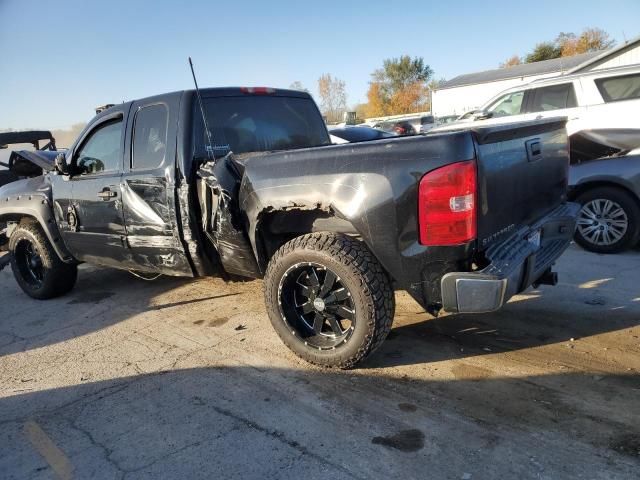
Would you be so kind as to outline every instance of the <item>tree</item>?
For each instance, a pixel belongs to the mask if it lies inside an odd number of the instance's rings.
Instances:
[[[587,28],[578,36],[572,33],[566,33],[562,32],[557,36],[556,43],[561,47],[561,56],[566,57],[589,52],[594,52],[610,48],[615,43],[610,38],[609,34],[603,30],[598,28]]]
[[[571,32],[560,32],[554,41],[548,41],[537,44],[533,51],[525,57],[525,62],[529,63],[563,57],[568,57],[583,53],[600,51],[611,47],[614,43],[607,32],[601,29],[592,27],[584,29],[579,36]],[[506,63],[500,66],[506,66]]]
[[[507,68],[518,65],[522,64],[522,60],[518,55],[514,55],[510,57],[506,60],[506,61],[500,64],[500,68]]]
[[[433,72],[429,65],[426,65],[421,57],[412,58],[405,55],[398,58],[386,59],[383,63],[383,68],[375,71],[372,75],[374,81],[380,83],[381,87],[385,94],[390,97],[402,90],[416,83],[421,83],[426,84],[432,76]]]
[[[347,96],[346,95],[346,85],[344,81],[333,77],[328,73],[320,76],[318,80],[318,90],[320,101],[321,112],[326,118],[328,122],[333,123],[341,121],[343,113],[346,109]]]
[[[421,57],[412,58],[406,55],[398,58],[386,59],[383,63],[383,68],[378,69],[373,72],[369,90],[367,94],[368,99],[367,116],[377,116],[417,112],[429,109],[429,89],[426,85],[434,73]]]
[[[532,63],[547,60],[558,58],[561,56],[562,51],[561,47],[554,42],[543,42],[537,44],[532,52],[525,57],[525,63]]]
[[[368,102],[364,110],[366,117],[375,117],[388,115],[388,105],[382,95],[380,82],[371,82],[367,95]]]
[[[295,90],[303,91],[308,93],[309,92],[308,89],[306,89],[300,81],[293,81],[289,87],[290,89]]]

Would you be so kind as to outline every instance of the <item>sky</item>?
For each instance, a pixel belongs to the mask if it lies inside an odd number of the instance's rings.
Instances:
[[[434,70],[436,78],[452,78],[456,75],[495,68],[510,56],[527,54],[537,42],[554,39],[559,32],[578,32],[587,27],[601,27],[617,42],[640,36],[640,0],[578,1],[468,1],[464,0],[395,2],[389,0],[339,1],[184,1],[108,0],[92,2],[84,0],[0,0],[0,129],[63,128],[91,119],[96,105],[119,102],[193,87],[186,57],[192,56],[200,86],[269,86],[285,88],[298,80],[315,95],[318,77],[326,72],[345,81],[350,106],[365,101],[371,72],[381,67],[384,59],[402,55],[419,56]]]

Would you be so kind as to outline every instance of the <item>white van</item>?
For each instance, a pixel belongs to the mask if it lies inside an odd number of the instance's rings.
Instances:
[[[480,125],[494,124],[559,116],[568,116],[567,131],[569,135],[585,130],[620,129],[640,129],[640,64],[631,66],[599,70],[538,80],[525,85],[512,88],[501,93],[493,98],[474,114],[472,123]],[[437,132],[470,127],[468,122],[460,123],[456,122],[430,131]]]

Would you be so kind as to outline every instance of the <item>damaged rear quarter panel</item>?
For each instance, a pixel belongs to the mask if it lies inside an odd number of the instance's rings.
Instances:
[[[245,212],[249,236],[253,249],[263,268],[267,260],[260,247],[260,230],[264,219],[274,212],[284,212],[292,210],[313,210],[326,211],[349,222],[400,287],[419,292],[428,248],[418,244],[417,193],[419,181],[426,172],[446,164],[475,158],[473,140],[469,132],[458,132],[451,134],[398,138],[355,144],[338,145],[255,155],[243,161],[245,170],[240,191],[240,208]],[[438,249],[430,249],[434,255],[429,257],[441,262],[448,258],[438,258]]]

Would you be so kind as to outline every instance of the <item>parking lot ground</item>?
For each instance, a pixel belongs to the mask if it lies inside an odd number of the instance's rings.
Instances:
[[[0,478],[403,478],[466,479],[531,478],[640,479],[640,251],[610,257],[591,254],[572,246],[557,265],[561,284],[524,292],[495,314],[428,316],[405,293],[397,293],[398,305],[393,331],[380,349],[356,371],[319,370],[300,361],[281,344],[265,315],[260,281],[227,284],[218,279],[189,280],[164,277],[150,283],[123,272],[82,266],[76,289],[63,298],[44,302],[28,299],[16,286],[9,268],[0,273]]]

